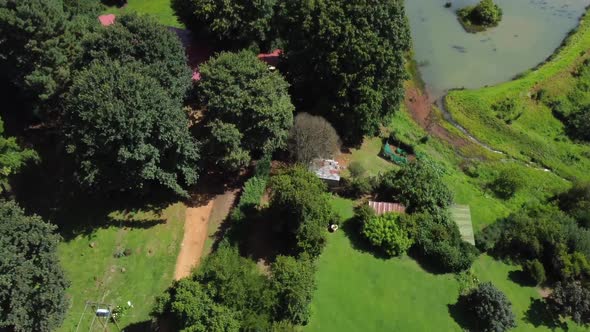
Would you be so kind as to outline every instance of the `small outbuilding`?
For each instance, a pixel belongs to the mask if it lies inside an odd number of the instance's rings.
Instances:
[[[315,159],[309,163],[309,170],[316,174],[317,177],[325,181],[329,184],[338,184],[340,180],[340,176],[341,168],[338,162],[334,160],[330,159]]]
[[[114,14],[106,14],[98,17],[99,22],[104,26],[109,26],[115,23],[116,17]]]
[[[406,207],[403,205],[399,203],[387,202],[383,202],[369,201],[368,204],[375,212],[377,215],[381,215],[387,213],[398,213],[402,214],[406,212]]]

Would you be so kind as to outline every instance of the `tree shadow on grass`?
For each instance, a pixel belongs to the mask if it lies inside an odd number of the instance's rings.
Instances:
[[[128,332],[143,332],[156,331],[156,324],[154,324],[151,320],[148,320],[144,321],[130,324],[123,328],[123,331]]]
[[[461,296],[457,302],[458,303],[452,304],[447,305],[450,316],[454,319],[457,324],[459,324],[464,331],[478,331],[476,323],[473,318],[468,312],[467,307]]]
[[[513,270],[508,273],[508,278],[515,283],[521,286],[531,287],[535,287],[535,283],[528,274],[521,270]]]
[[[568,327],[566,323],[560,321],[555,317],[553,315],[547,307],[547,303],[539,299],[535,299],[531,297],[531,304],[525,314],[524,320],[529,323],[536,327],[544,326],[549,328],[553,330],[560,329],[567,331]]]
[[[46,221],[57,225],[59,231],[67,242],[78,235],[91,235],[96,229],[116,226],[134,228],[148,228],[165,221],[162,220],[145,220],[134,218],[126,218],[148,211],[157,217],[164,209],[170,205],[171,199],[176,197],[165,191],[155,190],[148,195],[144,193],[109,191],[105,192],[82,190],[74,177],[74,164],[67,156],[60,135],[54,132],[40,130],[41,132],[23,134],[28,143],[32,145],[40,156],[40,161],[29,165],[19,174],[12,179],[11,184],[12,190],[11,195],[29,214],[36,214],[40,216]],[[117,218],[110,214],[115,211],[122,211],[123,218]]]

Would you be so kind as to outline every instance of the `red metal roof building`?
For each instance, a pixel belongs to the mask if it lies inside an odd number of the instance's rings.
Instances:
[[[107,15],[102,15],[98,17],[99,21],[100,21],[101,25],[105,26],[109,26],[115,23],[116,16],[113,14],[105,14]]]
[[[397,203],[385,202],[381,202],[369,201],[369,206],[374,210],[377,215],[381,215],[387,213],[393,212],[398,213],[405,213],[406,207],[401,204]]]

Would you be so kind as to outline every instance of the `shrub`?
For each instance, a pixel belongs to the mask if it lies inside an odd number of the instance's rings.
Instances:
[[[509,199],[513,197],[519,189],[520,190],[524,185],[524,178],[518,168],[514,166],[508,166],[502,168],[498,174],[493,182],[489,184],[489,188],[500,198],[505,199]]]
[[[516,327],[515,316],[512,310],[512,305],[505,294],[488,282],[481,284],[469,293],[460,297],[459,301],[467,312],[472,320],[477,330],[486,331],[502,332],[510,329]]]
[[[366,170],[362,164],[358,161],[353,161],[348,165],[348,169],[352,177],[355,178],[361,177],[365,174]]]
[[[524,273],[537,285],[543,284],[546,280],[546,276],[545,269],[543,265],[539,260],[535,259],[536,260],[531,260],[527,261],[522,265]]]
[[[487,27],[495,26],[501,21],[502,17],[502,11],[500,7],[493,2],[493,0],[482,0],[475,6],[469,6],[459,10],[458,14],[461,19],[471,24]]]
[[[364,222],[361,231],[362,235],[374,246],[385,253],[388,257],[398,256],[404,254],[410,248],[413,243],[413,240],[409,238],[409,235],[407,231],[400,222],[400,214],[388,213],[380,216],[375,216]]]

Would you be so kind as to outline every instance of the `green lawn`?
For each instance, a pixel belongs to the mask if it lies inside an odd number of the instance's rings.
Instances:
[[[161,216],[148,212],[128,214],[113,213],[109,216],[114,220],[113,225],[107,228],[98,228],[89,235],[80,235],[60,244],[59,253],[62,264],[71,283],[67,292],[72,304],[65,320],[59,331],[75,331],[82,314],[86,301],[98,301],[114,305],[126,305],[130,300],[134,307],[118,322],[121,328],[128,326],[141,330],[145,330],[145,325],[135,325],[149,320],[149,312],[153,308],[155,297],[161,294],[172,282],[176,260],[183,234],[185,206],[179,203],[165,209]],[[88,308],[80,326],[80,331],[88,331],[93,314]],[[127,257],[115,258],[114,253],[119,249],[131,249],[131,255]]]
[[[407,257],[388,259],[375,258],[372,254],[356,248],[355,242],[342,229],[330,235],[327,246],[318,260],[317,287],[312,304],[312,313],[311,320],[304,330],[325,332],[368,331],[463,331],[451,315],[448,306],[455,303],[459,294],[459,283],[452,274],[436,275],[426,272],[412,259]],[[512,303],[518,325],[513,331],[550,331],[548,327],[532,325],[525,317],[532,300],[541,298],[536,288],[521,286],[511,279],[511,273],[519,268],[500,262],[484,255],[474,263],[473,271],[481,281],[489,281],[506,293]],[[332,202],[344,221],[352,216],[353,201],[335,197]],[[571,324],[568,331],[584,331],[581,327]]]
[[[153,15],[163,24],[167,26],[179,27],[180,28],[184,26],[177,20],[171,7],[171,0],[128,0],[127,6],[123,8],[110,7],[104,12],[107,13],[122,14],[129,11],[145,14]]]
[[[458,285],[451,275],[436,276],[425,272],[412,260],[408,258],[385,260],[376,258],[371,254],[353,249],[351,242],[344,231],[340,230],[330,235],[328,244],[318,261],[318,270],[317,274],[318,288],[314,296],[311,321],[305,330],[326,332],[333,331],[461,331],[459,327],[448,314],[447,305],[455,302],[458,294]],[[334,203],[345,220],[352,215],[352,202],[337,198]]]
[[[375,175],[386,172],[394,168],[397,168],[397,166],[379,156],[383,145],[381,137],[366,137],[361,146],[357,149],[351,149],[350,163],[357,162],[361,164],[366,171],[366,175]]]

